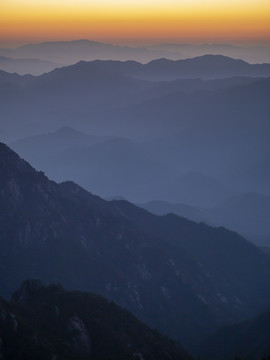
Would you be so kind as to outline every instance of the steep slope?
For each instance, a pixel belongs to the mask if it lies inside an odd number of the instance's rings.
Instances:
[[[140,359],[149,360],[160,359],[177,360],[190,358],[177,344],[141,323],[127,311],[99,296],[88,293],[74,292],[68,292],[59,285],[44,286],[38,281],[29,280],[23,283],[21,287],[13,296],[11,303],[7,304],[1,300],[0,307],[0,328],[1,344],[0,353],[3,360],[41,359],[78,359],[109,360]]]
[[[265,258],[261,258],[260,251],[237,234],[229,231],[224,228],[212,228],[202,223],[194,225],[192,221],[180,218],[178,216],[171,214],[159,217],[142,210],[125,201],[114,201],[115,205],[123,211],[132,223],[147,233],[166,239],[168,243],[180,247],[186,251],[187,255],[192,256],[192,260],[198,260],[203,269],[207,269],[208,275],[217,292],[222,297],[222,301],[228,305],[231,301],[236,309],[239,299],[221,295],[226,290],[229,294],[239,290],[239,294],[243,291],[242,295],[251,296],[253,291],[263,290],[263,286],[259,277],[255,270],[256,264],[261,268],[267,269],[268,266]],[[252,283],[254,280],[254,287],[252,291]],[[250,269],[248,263],[253,264]],[[204,288],[202,285],[202,292]],[[218,283],[214,283],[218,280]]]
[[[25,279],[34,277],[49,282],[58,282],[70,289],[88,290],[101,294],[128,309],[149,325],[181,341],[191,348],[203,336],[223,325],[238,321],[268,307],[270,302],[270,288],[269,281],[270,265],[268,257],[255,247],[236,234],[223,229],[214,229],[202,224],[197,224],[173,215],[161,217],[156,216],[125,201],[116,201],[108,202],[90,194],[74,183],[68,182],[59,185],[47,179],[42,172],[37,172],[2,143],[0,149],[0,203],[3,210],[0,214],[0,290],[2,295],[8,295]]]

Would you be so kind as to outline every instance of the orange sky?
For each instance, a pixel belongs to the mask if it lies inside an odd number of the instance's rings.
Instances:
[[[137,39],[147,39],[167,41],[172,40],[209,41],[236,42],[248,40],[261,42],[270,40],[270,0],[152,0],[23,0],[0,0],[0,44],[24,43],[29,41],[36,42],[46,40],[57,40],[86,38],[94,40],[101,40],[120,42],[131,41]]]

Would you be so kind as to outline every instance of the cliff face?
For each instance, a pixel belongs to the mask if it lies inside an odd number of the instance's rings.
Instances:
[[[192,349],[198,340],[221,325],[232,323],[250,316],[267,307],[270,301],[270,286],[269,282],[270,264],[268,259],[255,247],[236,234],[222,228],[216,229],[171,215],[161,217],[153,215],[125,201],[116,201],[108,202],[84,190],[72,182],[57,184],[48,180],[44,174],[36,171],[6,146],[0,143],[0,291],[3,296],[9,296],[24,279],[37,278],[48,283],[61,283],[67,288],[94,292],[114,301],[133,312],[139,319],[169,335],[180,340]]]

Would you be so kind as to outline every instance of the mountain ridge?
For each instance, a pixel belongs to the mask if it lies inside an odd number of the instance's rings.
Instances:
[[[7,303],[0,299],[0,328],[1,338],[0,357],[6,360],[38,359],[42,360],[49,359],[70,359],[75,360],[92,359],[117,360],[142,358],[146,360],[157,359],[190,359],[189,355],[177,344],[141,323],[127,311],[97,295],[79,292],[70,292],[55,284],[46,286],[37,280],[26,280],[13,295],[11,301]]]
[[[215,229],[174,216],[157,217],[125,201],[106,201],[88,192],[72,182],[58,184],[47,179],[42,172],[37,172],[4,144],[0,144],[0,185],[2,189],[0,193],[0,202],[5,211],[0,214],[1,229],[0,238],[0,284],[1,294],[9,295],[25,279],[35,277],[47,282],[59,282],[69,289],[88,290],[102,295],[128,309],[147,324],[180,341],[188,348],[192,348],[197,340],[222,325],[233,323],[267,308],[270,301],[270,289],[269,285],[270,261],[261,251],[238,235],[223,228]]]

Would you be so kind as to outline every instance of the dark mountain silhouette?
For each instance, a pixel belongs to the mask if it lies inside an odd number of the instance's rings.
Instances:
[[[202,224],[197,224],[174,215],[161,217],[153,215],[125,201],[106,201],[87,192],[72,182],[57,184],[47,179],[42,172],[36,171],[5,145],[0,145],[0,200],[2,211],[0,215],[0,294],[7,296],[26,278],[39,278],[44,281],[61,283],[69,289],[87,290],[100,294],[130,310],[141,320],[193,348],[195,343],[204,336],[220,326],[245,319],[267,308],[270,301],[270,291],[269,280],[270,264],[268,256],[238,235],[223,228],[215,229]]]
[[[23,75],[23,76],[16,73],[11,73],[1,70],[0,71],[0,81],[1,87],[6,84],[10,84],[15,86],[19,85],[23,85],[27,86],[30,82],[33,82],[35,78],[31,75]]]
[[[52,285],[46,286],[35,280],[29,280],[24,282],[18,291],[14,294],[9,304],[0,299],[0,324],[1,344],[0,353],[1,359],[8,360],[15,359],[19,360],[26,359],[61,359],[79,360],[88,359],[118,360],[131,359],[169,359],[191,359],[177,344],[141,323],[127,311],[97,295],[79,292],[68,292],[59,285]]]
[[[254,318],[251,320],[231,326],[225,327],[219,330],[211,336],[201,345],[200,352],[203,358],[209,360],[226,360],[230,358],[236,358],[248,360],[259,360],[269,358],[270,350],[270,311],[267,311]]]

